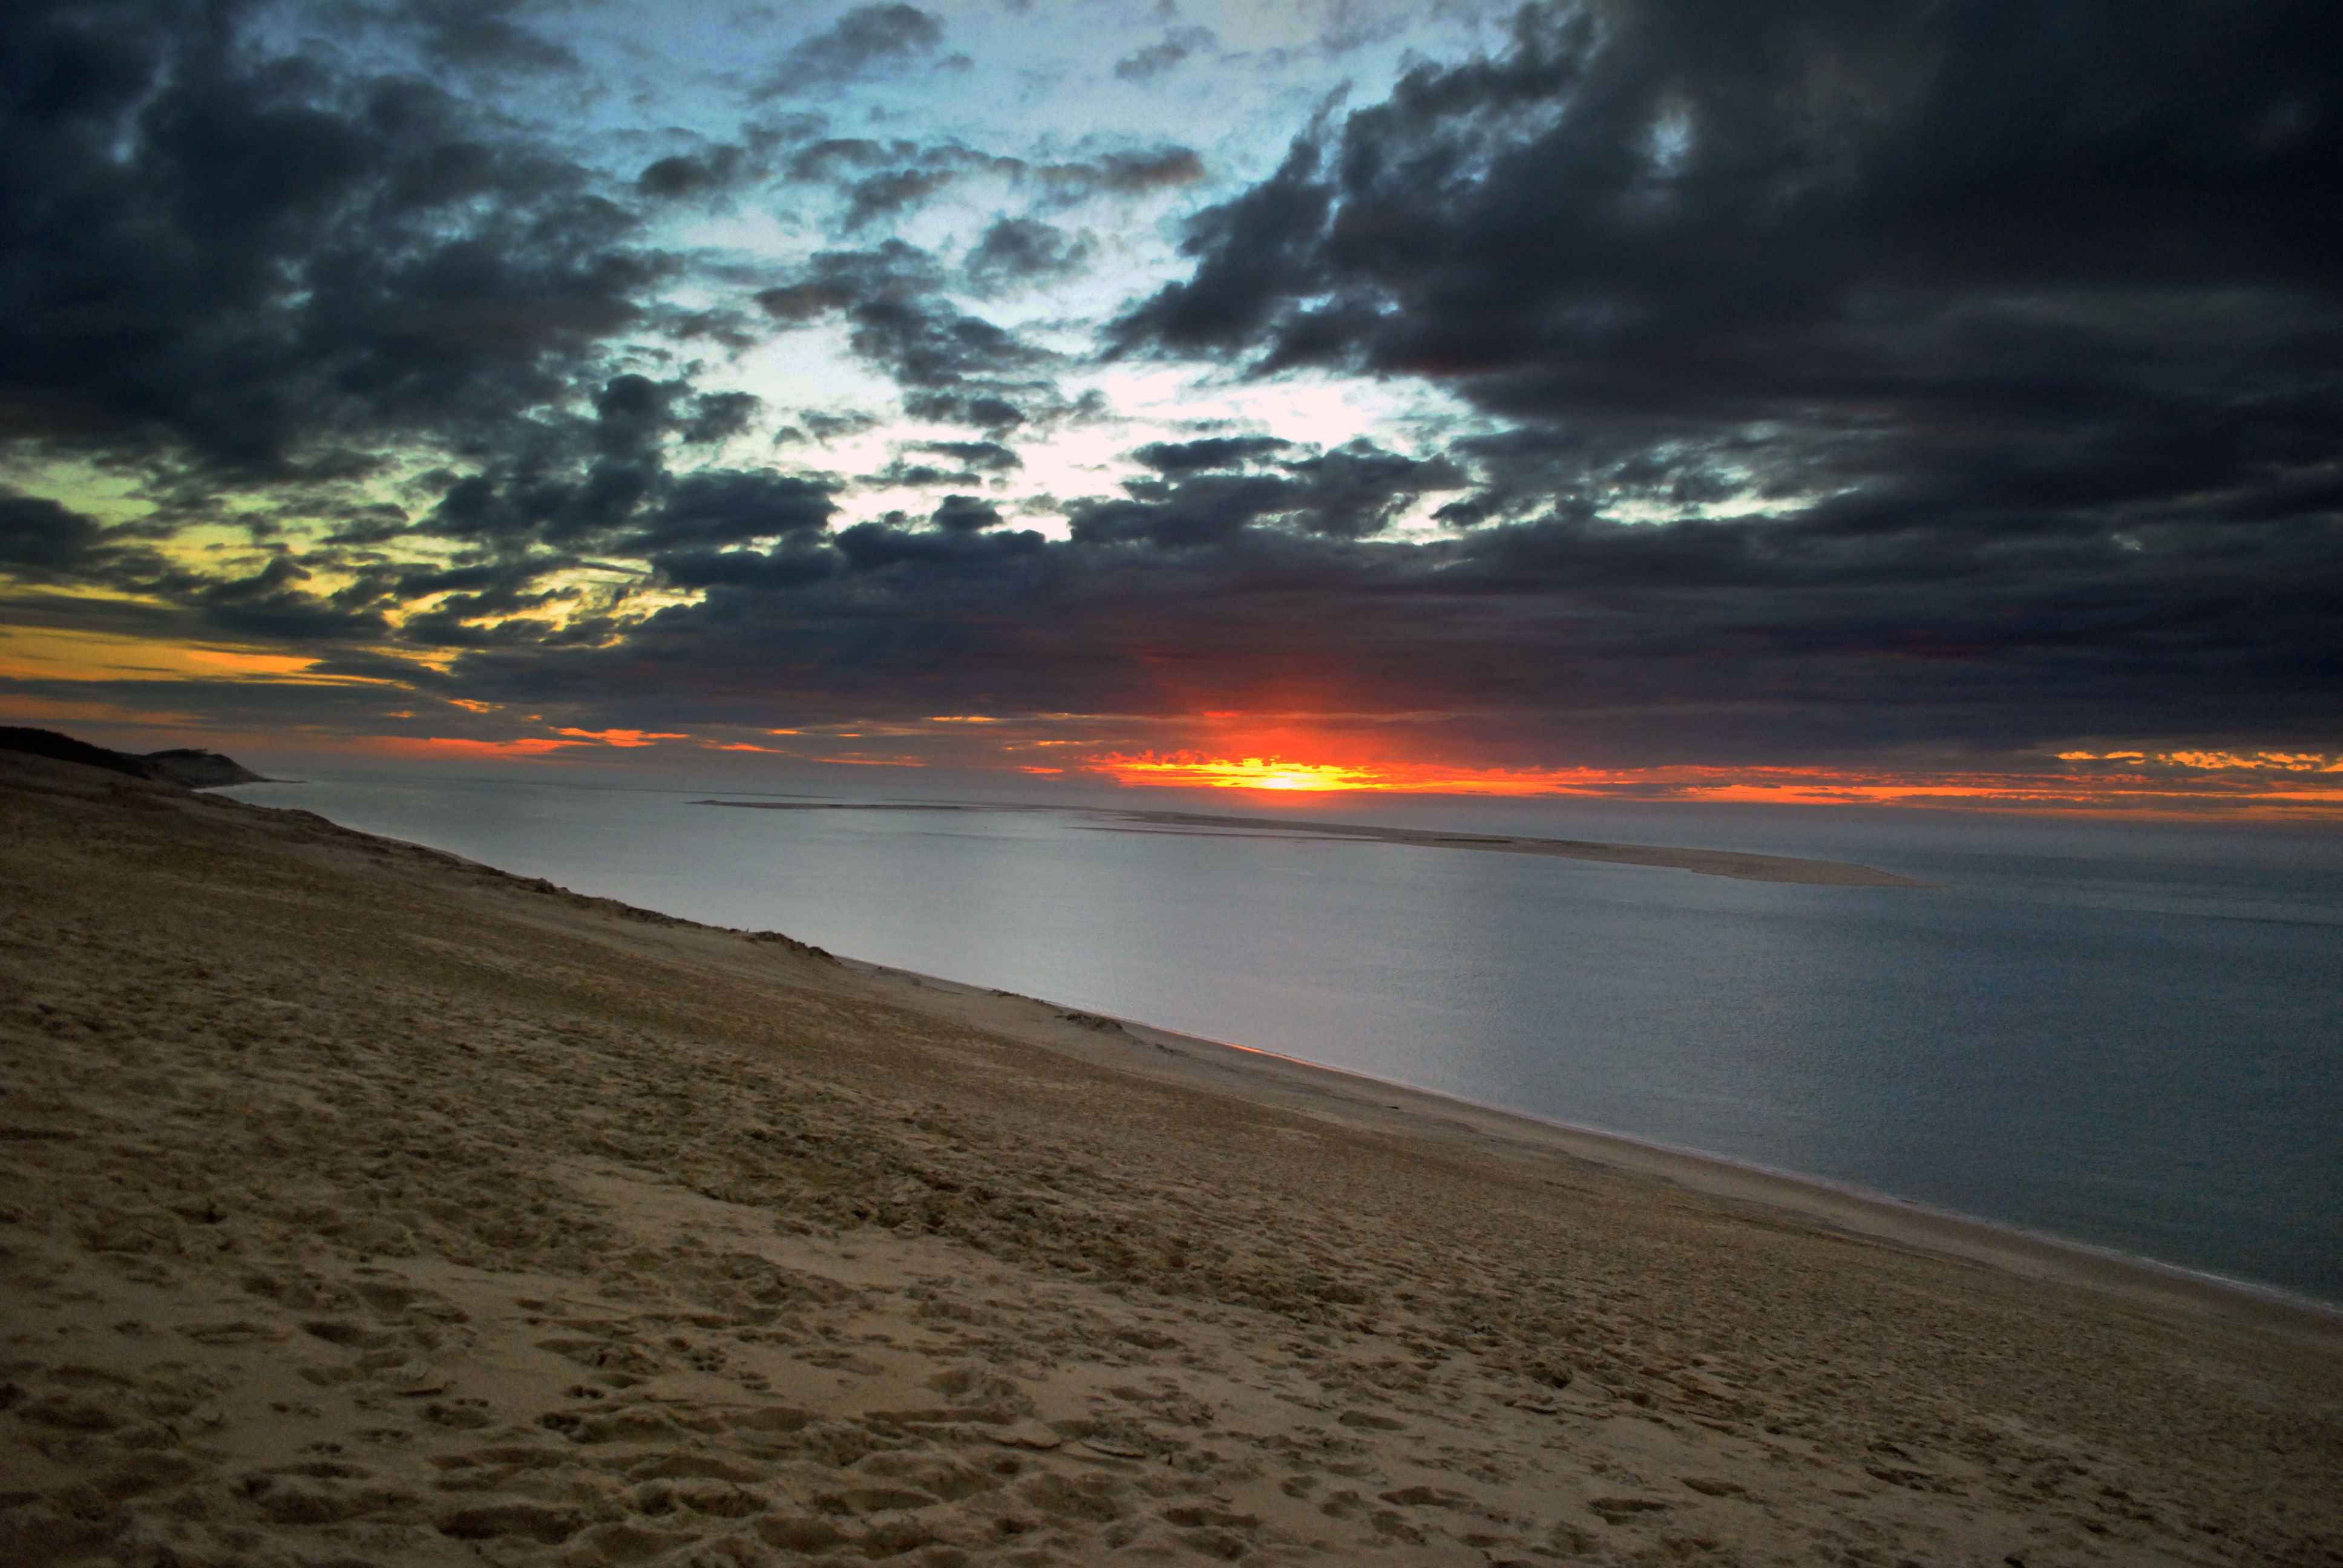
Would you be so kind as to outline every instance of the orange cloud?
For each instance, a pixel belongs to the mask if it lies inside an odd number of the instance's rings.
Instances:
[[[492,758],[511,759],[546,756],[577,746],[580,742],[543,738],[526,738],[499,741],[437,737],[426,738],[388,736],[365,738],[361,749],[391,755],[439,758]]]
[[[558,735],[576,737],[618,748],[633,748],[648,746],[665,739],[690,739],[688,734],[649,732],[628,729],[612,729],[601,731],[591,731],[579,729],[562,728],[556,730]]]
[[[202,720],[193,714],[170,710],[143,710],[107,701],[69,701],[10,693],[0,699],[0,719],[9,722],[90,723],[155,726],[200,727]]]
[[[595,731],[566,728],[556,730],[557,737],[527,737],[503,740],[485,740],[458,738],[369,737],[358,742],[360,749],[394,755],[426,757],[519,758],[545,757],[596,743],[625,749],[648,746],[663,739],[689,739],[689,736],[623,729]]]
[[[299,674],[311,668],[317,661],[309,657],[274,655],[190,647],[183,650],[186,659],[198,665],[212,666],[245,673],[280,675]]]

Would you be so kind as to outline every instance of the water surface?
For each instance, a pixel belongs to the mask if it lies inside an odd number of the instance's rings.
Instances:
[[[2178,1264],[2343,1302],[2343,852],[2320,838],[1886,817],[1413,802],[1364,814],[1315,806],[1312,818],[1727,848],[1855,860],[1944,884],[1923,891],[1743,882],[1657,869],[1293,836],[1136,833],[1081,811],[748,811],[690,805],[698,793],[505,783],[397,783],[351,779],[233,790],[638,905],[726,926],[779,930],[840,952],[1110,1013],[1555,1119],[1835,1181]]]

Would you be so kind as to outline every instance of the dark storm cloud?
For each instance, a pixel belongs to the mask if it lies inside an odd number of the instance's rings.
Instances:
[[[273,58],[245,45],[236,5],[27,0],[0,16],[0,388],[11,435],[106,450],[175,454],[246,477],[352,467],[333,447],[491,427],[561,396],[603,338],[631,325],[670,264],[634,244],[634,218],[592,191],[590,177],[414,77],[348,77],[297,57]]]
[[[1071,276],[1085,268],[1092,250],[1088,239],[1070,236],[1063,230],[1035,218],[1003,216],[995,219],[962,261],[963,275],[978,291],[990,294],[1037,280]]]
[[[689,548],[729,545],[752,540],[815,534],[825,530],[837,508],[831,498],[837,482],[759,471],[701,470],[675,479],[642,530],[614,543],[613,548],[620,554],[647,556]]]
[[[1198,52],[1217,47],[1217,37],[1209,28],[1190,27],[1170,30],[1163,38],[1118,61],[1112,69],[1115,78],[1127,81],[1146,81],[1176,68]]]
[[[809,436],[821,442],[848,438],[878,427],[886,422],[874,416],[859,410],[833,411],[809,408],[799,410],[799,419]]]
[[[2265,5],[2221,14],[2081,5],[2025,15],[1976,5],[1911,13],[1811,5],[1720,12],[1659,0],[1607,13],[1608,32],[1582,16],[1525,12],[1513,50],[1496,61],[1416,70],[1388,101],[1302,139],[1275,177],[1199,218],[1190,236],[1195,276],[1161,292],[1124,324],[1129,341],[1181,349],[1254,347],[1272,363],[1352,363],[1439,377],[1513,416],[1606,417],[1622,408],[1680,419],[1753,417],[1885,397],[2016,412],[2094,397],[2088,415],[2120,414],[2158,365],[2193,360],[2235,332],[2298,363],[2268,379],[2281,389],[2333,346],[2335,262],[2343,216],[2317,196],[2343,162],[2330,55],[2343,25],[2326,6]]]
[[[1625,689],[1745,648],[1757,662],[1696,668],[1719,692],[1791,669],[1841,694],[1845,724],[1896,691],[1907,739],[2087,723],[2086,692],[2127,724],[2223,725],[2223,709],[2329,734],[2343,621],[2336,451],[2343,448],[2343,210],[2330,197],[2343,174],[2343,15],[2318,5],[1858,8],[1823,3],[1734,9],[1663,0],[1582,13],[1532,7],[1497,57],[1413,70],[1387,101],[1310,128],[1273,176],[1192,221],[1193,273],[1131,310],[1114,337],[1121,352],[1247,357],[1258,375],[1300,366],[1425,377],[1451,387],[1504,427],[1451,447],[1475,484],[1440,513],[1473,535],[1442,577],[1521,605],[1602,598],[1652,618],[1608,644]],[[1114,538],[1206,538],[1267,505],[1256,475],[1078,512]]]
[[[528,14],[547,9],[530,0],[403,0],[397,5],[379,13],[391,30],[415,37],[426,57],[436,63],[489,72],[538,71],[577,68],[576,56],[566,47],[528,25]]]
[[[910,444],[880,472],[865,477],[866,482],[881,486],[930,487],[950,484],[971,485],[1022,467],[1022,460],[1014,450],[997,442],[928,442]]]
[[[1131,454],[1155,476],[1066,506],[1072,539],[968,552],[949,528],[866,523],[837,536],[835,570],[737,570],[699,604],[660,610],[640,646],[726,672],[699,695],[711,718],[780,695],[810,714],[974,711],[1007,694],[1021,709],[1167,714],[1262,706],[1452,714],[1442,734],[1483,761],[1634,763],[2034,757],[2075,739],[2331,749],[2343,661],[2343,409],[2337,255],[2343,113],[2330,79],[2339,25],[2325,9],[1705,7],[1660,3],[1579,16],[1533,9],[1497,57],[1413,72],[1388,101],[1311,128],[1273,176],[1195,221],[1192,273],[1124,320],[1123,352],[1249,356],[1258,367],[1320,366],[1438,380],[1483,411],[1483,431],[1415,457],[1363,445],[1315,453],[1265,436],[1155,443]],[[534,699],[640,682],[650,667],[626,643],[566,663],[494,667]],[[1436,507],[1454,535],[1419,544],[1378,537],[1403,506]],[[825,310],[870,297],[839,286]]]
[[[1293,442],[1272,437],[1212,437],[1177,443],[1154,443],[1140,447],[1131,455],[1143,465],[1168,475],[1183,475],[1193,471],[1238,469],[1292,447]]]
[[[903,169],[869,176],[852,186],[845,222],[849,230],[859,228],[879,217],[890,217],[918,206],[952,183],[957,176],[950,170]]]
[[[1067,206],[1098,195],[1140,196],[1201,181],[1207,173],[1201,158],[1192,148],[1168,146],[1111,153],[1096,158],[1035,166],[1031,172],[1055,203]]]
[[[410,519],[404,508],[387,503],[356,508],[346,514],[343,521],[322,538],[321,544],[329,547],[341,546],[365,548],[386,544],[406,533]]]
[[[2331,736],[2335,613],[2343,577],[2321,538],[2277,529],[2250,540],[2152,539],[2139,551],[2086,538],[1872,540],[1754,517],[1656,528],[1586,518],[1497,526],[1431,546],[1350,539],[1273,522],[1291,480],[1220,474],[1144,511],[1142,528],[1102,527],[1107,502],[1079,508],[1076,539],[861,523],[821,547],[704,555],[671,564],[669,581],[709,589],[706,602],[661,610],[625,640],[567,658],[483,657],[456,670],[463,694],[538,704],[607,701],[628,721],[687,728],[779,710],[808,719],[990,710],[1189,715],[1200,709],[1449,713],[1443,736],[1483,764],[1795,763],[1899,757],[1916,765],[2041,754],[2078,736],[2314,748]],[[2241,559],[2258,563],[2250,583],[2231,577]]]
[[[702,589],[717,588],[780,589],[799,588],[830,576],[837,569],[838,558],[832,550],[783,547],[764,552],[749,550],[706,550],[669,552],[652,558],[661,578],[672,587],[686,589]]]
[[[1221,543],[1263,518],[1288,510],[1296,501],[1296,487],[1283,478],[1271,476],[1204,475],[1170,485],[1131,482],[1132,498],[1096,499],[1077,503],[1070,513],[1072,538],[1087,546],[1141,542],[1169,550]]]
[[[930,199],[970,174],[991,174],[1013,179],[1021,178],[1027,166],[1020,160],[989,155],[954,142],[926,146],[900,139],[882,143],[870,139],[830,137],[800,147],[785,165],[786,178],[798,184],[828,184],[846,199],[840,217],[847,231],[917,210]]]
[[[1022,467],[1022,460],[1013,449],[996,442],[927,442],[916,444],[911,449],[936,454],[958,463],[970,470],[994,474],[1007,473]]]
[[[636,187],[641,195],[659,199],[687,199],[731,190],[762,171],[743,147],[720,143],[695,153],[669,155],[646,165],[637,177]]]
[[[793,47],[758,91],[762,97],[814,92],[897,71],[937,51],[945,32],[940,19],[907,4],[867,5],[849,11],[830,28],[808,38]]]
[[[936,528],[953,533],[971,532],[999,525],[1003,519],[997,508],[980,498],[955,494],[947,496],[931,515],[930,521]]]
[[[1193,150],[1170,146],[1113,151],[1088,159],[1037,164],[950,141],[926,145],[906,139],[826,136],[800,145],[779,167],[790,184],[828,186],[842,201],[839,219],[848,232],[917,211],[940,194],[979,176],[998,182],[1011,191],[1035,191],[1039,206],[1061,209],[1098,196],[1137,196],[1201,180],[1205,169]],[[1071,240],[1045,222],[1003,214],[970,257],[970,276],[981,286],[1020,277],[1070,272],[1087,260],[1088,240]],[[654,178],[695,192],[705,179],[701,157],[680,156],[647,167],[641,181],[647,190]],[[762,166],[743,161],[743,170]]]
[[[362,562],[332,603],[354,614],[382,605],[447,596],[399,627],[401,639],[435,647],[547,646],[605,640],[621,629],[618,621],[584,613],[551,615],[553,607],[577,607],[577,590],[541,587],[549,576],[586,564],[620,574],[693,560],[748,541],[804,539],[828,529],[840,481],[826,476],[709,467],[676,473],[669,468],[669,442],[707,445],[744,431],[761,405],[749,394],[698,394],[686,383],[627,374],[609,377],[590,397],[591,420],[539,420],[521,442],[475,473],[445,476],[437,503],[404,530],[410,548],[428,539],[451,543],[460,551],[455,563],[398,569],[385,562]]]
[[[746,391],[694,395],[689,417],[679,422],[677,434],[689,446],[718,443],[748,431],[762,407],[762,399]]]
[[[1428,492],[1458,488],[1466,482],[1461,470],[1446,458],[1417,459],[1383,450],[1363,439],[1319,456],[1272,464],[1272,473],[1232,472],[1292,445],[1272,437],[1235,437],[1145,447],[1132,455],[1167,477],[1125,481],[1126,499],[1079,502],[1071,512],[1074,538],[1096,544],[1141,541],[1172,550],[1222,542],[1238,530],[1270,518],[1311,533],[1353,539],[1381,532],[1407,503]]]
[[[0,571],[23,583],[92,585],[136,592],[165,588],[183,590],[196,580],[168,564],[150,541],[169,529],[145,523],[111,526],[47,498],[0,492]]]
[[[795,152],[786,167],[787,176],[793,181],[810,182],[838,179],[891,162],[916,159],[920,151],[918,144],[905,141],[884,143],[866,138],[831,137],[811,143]]]
[[[913,418],[969,426],[996,435],[1067,405],[1048,370],[1057,357],[951,305],[940,292],[947,274],[932,255],[894,239],[870,251],[823,253],[813,257],[805,279],[759,292],[756,301],[776,320],[794,326],[840,311],[846,318],[851,349],[902,388],[906,412]]]
[[[1533,6],[1493,57],[1414,68],[1385,101],[1309,126],[1272,176],[1193,219],[1187,274],[1125,315],[1110,351],[1439,385],[1470,415],[1327,449],[1205,423],[1129,454],[1144,472],[1087,498],[1021,497],[1009,431],[1087,416],[1056,384],[1067,362],[962,305],[1085,266],[1087,240],[1004,210],[955,261],[893,239],[828,251],[688,317],[657,298],[683,264],[646,248],[636,216],[783,178],[800,200],[879,230],[952,179],[1051,211],[1200,179],[1194,152],[1161,146],[1029,166],[962,147],[832,136],[810,121],[719,146],[659,141],[605,179],[417,80],[262,57],[228,5],[34,2],[0,16],[0,436],[85,451],[186,481],[151,527],[126,529],[41,497],[0,495],[0,565],[20,578],[149,595],[136,613],[95,598],[72,624],[287,642],[340,672],[659,731],[798,714],[1327,712],[1441,714],[1460,757],[1488,763],[1713,763],[2036,754],[2076,739],[2332,749],[2343,674],[2343,207],[2342,22],[2322,8],[1628,4],[1577,15]],[[964,426],[970,439],[900,443],[870,483],[923,487],[917,505],[872,519],[844,477],[759,467],[742,452],[764,409],[747,393],[703,394],[674,338],[701,329],[729,347],[823,322],[899,389],[908,414]],[[941,26],[911,6],[867,6],[789,57],[802,93],[929,61]],[[188,519],[245,528],[253,544],[202,571],[160,555],[158,538]],[[773,442],[862,435],[872,415],[800,408]],[[393,507],[358,481],[384,448],[413,454]],[[203,480],[225,474],[294,500],[213,505]],[[458,654],[441,676],[378,651],[399,641]],[[12,598],[11,624],[48,624],[64,593]],[[357,697],[278,695],[302,713],[360,713]],[[1002,525],[1047,510],[1068,520],[1065,540]],[[300,516],[331,519],[320,548],[294,548]],[[175,686],[226,714],[260,699]],[[646,611],[649,584],[702,597]]]
[[[73,570],[85,565],[99,545],[104,530],[96,520],[45,498],[0,495],[0,564],[19,574],[41,574]]]
[[[371,605],[382,597],[380,578],[352,592],[322,597],[306,587],[313,575],[298,558],[280,551],[244,576],[209,577],[175,566],[152,548],[134,528],[102,526],[97,520],[42,497],[0,496],[0,568],[19,583],[98,586],[150,597],[165,604],[118,608],[84,598],[41,600],[13,595],[0,608],[0,621],[19,626],[65,626],[130,636],[197,636],[220,634],[304,642],[382,636],[388,625]]]
[[[518,604],[527,587],[548,566],[575,564],[569,561],[544,562],[501,560],[473,563],[460,568],[413,568],[400,573],[382,586],[385,596],[400,601],[412,600],[447,592],[492,598],[508,607]]]
[[[1041,536],[1034,532],[984,533],[987,524],[966,511],[954,511],[953,519],[931,532],[907,529],[879,523],[861,523],[837,535],[837,548],[850,573],[870,574],[906,568],[914,578],[937,572],[954,577],[965,572],[988,573],[1011,563],[1041,558],[1048,548]]]
[[[994,378],[1048,362],[1050,357],[992,324],[930,300],[882,298],[861,301],[850,311],[853,323],[850,342],[865,358],[887,369],[905,387],[940,389],[990,384]]]
[[[211,583],[192,596],[211,626],[231,634],[296,641],[344,640],[381,636],[389,628],[377,612],[342,608],[300,588],[311,575],[288,556],[279,556],[250,577]]]

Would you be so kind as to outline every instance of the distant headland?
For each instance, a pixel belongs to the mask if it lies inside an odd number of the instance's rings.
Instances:
[[[127,753],[83,741],[58,732],[35,728],[0,726],[0,751],[13,751],[105,769],[140,779],[179,785],[190,789],[206,789],[237,784],[271,781],[222,754],[200,749],[173,749],[143,754]]]

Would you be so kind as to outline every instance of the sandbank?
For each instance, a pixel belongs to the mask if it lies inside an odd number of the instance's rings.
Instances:
[[[935,811],[1067,811],[1097,819],[1111,830],[1119,824],[1132,825],[1121,830],[1324,839],[1548,857],[1667,869],[1738,879],[1828,886],[1925,888],[1935,884],[1859,864],[1738,851],[1472,833],[1285,819],[1152,810],[961,803],[768,801],[708,799],[689,804],[765,810]]]
[[[0,1561],[711,1568],[885,1560],[931,1568],[1104,1563],[2328,1564],[2343,1545],[2343,1342],[2320,1313],[1950,1220],[1025,999],[839,960],[783,937],[696,926],[284,812],[35,759],[0,759]]]

